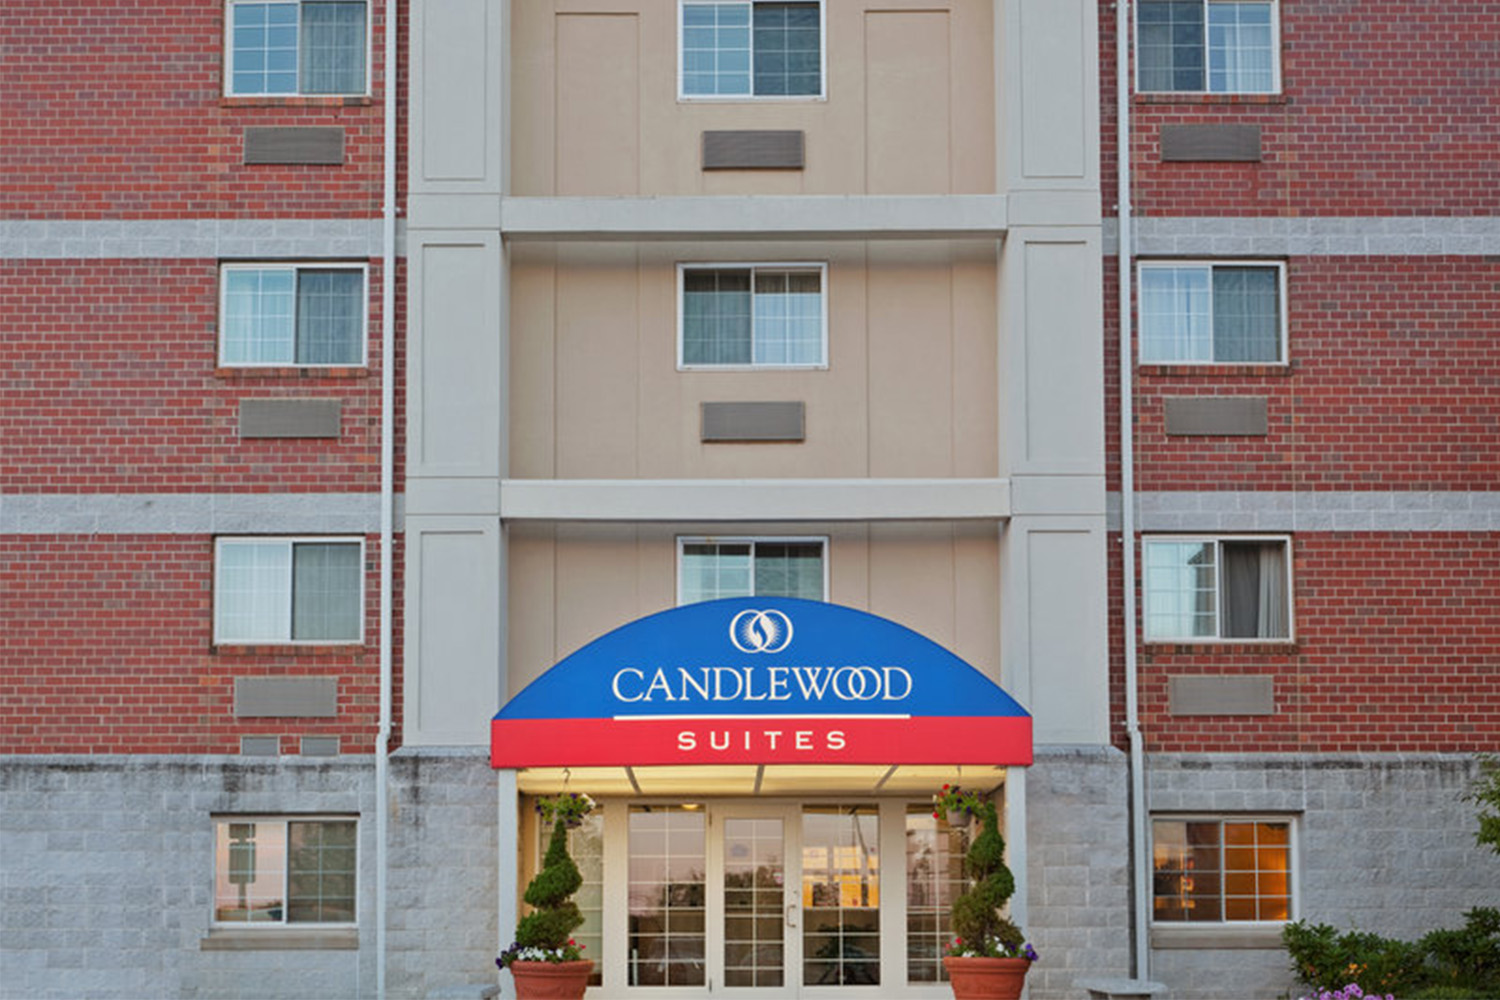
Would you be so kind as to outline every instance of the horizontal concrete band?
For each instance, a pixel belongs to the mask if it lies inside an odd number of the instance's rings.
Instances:
[[[279,494],[106,494],[84,495],[45,494],[0,496],[0,535],[103,534],[240,534],[247,533],[364,534],[380,531],[380,494]],[[402,511],[397,497],[397,526]]]
[[[712,238],[822,238],[897,239],[1000,238],[1008,228],[1007,201],[1004,195],[804,196],[682,196],[605,198],[593,197],[512,197],[501,200],[501,230],[508,238],[543,240],[628,240]]]
[[[383,254],[382,221],[378,218],[325,219],[264,219],[64,220],[0,220],[0,259],[121,259],[328,258],[365,259]],[[397,251],[404,251],[402,228],[398,226]]]
[[[1500,254],[1500,217],[1202,217],[1140,218],[1133,220],[1134,254],[1141,256],[1426,256],[1430,255],[1479,256]],[[1119,253],[1118,220],[1104,219],[1103,252],[1107,257]]]
[[[1011,485],[1006,479],[938,480],[866,479],[825,479],[821,480],[504,480],[501,485],[500,516],[507,520],[652,521],[818,521],[1000,519],[1011,516]]]
[[[1280,531],[1403,532],[1500,531],[1500,492],[1294,491],[1187,491],[1183,492],[1148,492],[1136,494],[1136,528],[1141,531]],[[1121,529],[1121,499],[1116,491],[1108,496],[1107,525],[1113,532]]]

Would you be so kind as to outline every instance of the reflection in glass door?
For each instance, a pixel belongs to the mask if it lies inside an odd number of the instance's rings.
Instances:
[[[629,813],[628,956],[627,982],[632,986],[704,986],[706,981],[705,956],[706,861],[705,850],[705,814],[701,809],[676,806],[632,806]]]
[[[761,996],[787,986],[787,925],[790,918],[786,896],[786,823],[784,815],[741,816],[731,810],[722,820],[723,926],[723,982],[726,988],[757,988]]]
[[[803,950],[803,986],[859,985],[879,985],[881,981],[879,907],[879,811],[876,805],[844,806],[805,806],[802,815],[802,900],[804,913]]]

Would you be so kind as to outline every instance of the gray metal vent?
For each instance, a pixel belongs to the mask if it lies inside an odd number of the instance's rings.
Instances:
[[[341,401],[334,399],[258,399],[241,401],[239,409],[239,433],[241,438],[338,438],[341,432]]]
[[[804,169],[804,133],[799,130],[737,130],[733,131],[705,131],[702,135],[702,169],[707,170],[730,169]]]
[[[248,127],[244,130],[243,163],[247,165],[270,164],[343,165],[344,159],[345,135],[342,127]]]
[[[779,402],[703,402],[701,410],[701,437],[704,442],[797,442],[805,439],[805,406],[799,401]]]
[[[1199,125],[1163,125],[1160,134],[1161,159],[1167,162],[1258,162],[1262,160],[1260,126],[1229,124],[1221,125],[1203,124]]]
[[[1263,397],[1170,397],[1165,400],[1165,426],[1167,435],[1202,436],[1222,435],[1233,436],[1264,436],[1268,431],[1267,400]]]

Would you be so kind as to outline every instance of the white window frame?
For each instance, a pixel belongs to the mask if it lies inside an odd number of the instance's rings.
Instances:
[[[1286,261],[1277,260],[1251,259],[1194,259],[1155,259],[1138,261],[1135,284],[1137,324],[1137,360],[1140,365],[1156,366],[1241,367],[1284,368],[1290,364]],[[1245,268],[1274,269],[1277,275],[1279,359],[1272,361],[1229,361],[1190,359],[1181,360],[1149,359],[1145,356],[1146,347],[1144,305],[1143,273],[1154,270],[1175,270],[1203,268],[1209,272],[1209,319],[1212,324],[1213,271],[1220,269]],[[1210,344],[1213,339],[1213,331],[1209,330]]]
[[[372,95],[373,59],[373,24],[374,0],[360,0],[365,4],[364,75],[363,89],[358,91],[331,93],[308,93],[301,91],[261,91],[240,93],[233,89],[234,66],[233,9],[240,4],[274,2],[295,3],[299,11],[299,31],[300,27],[300,10],[305,0],[225,0],[224,14],[223,93],[225,97],[244,99],[321,98],[336,100],[348,97],[368,97]],[[301,40],[299,35],[299,62],[301,55]]]
[[[318,814],[213,814],[212,819],[214,850],[209,916],[211,930],[216,933],[233,932],[255,933],[282,932],[315,933],[326,930],[347,930],[358,928],[358,914],[362,901],[360,870],[361,866],[361,824],[358,815]],[[355,920],[346,922],[290,921],[286,920],[285,905],[287,900],[283,898],[283,912],[281,921],[222,921],[218,919],[218,880],[220,873],[220,859],[217,852],[220,826],[234,824],[280,824],[283,830],[283,842],[288,844],[283,870],[283,896],[287,895],[290,885],[290,851],[288,826],[292,823],[335,823],[354,823],[355,871],[354,876],[354,902]]]
[[[773,536],[751,535],[730,535],[720,536],[698,535],[683,535],[677,537],[675,566],[676,580],[676,602],[679,607],[686,603],[684,592],[683,563],[686,546],[694,544],[711,544],[715,545],[748,544],[752,547],[752,583],[754,578],[754,547],[758,544],[819,544],[822,551],[822,601],[829,600],[829,537],[825,535],[777,535]]]
[[[676,270],[677,364],[678,371],[815,371],[829,369],[828,262],[810,261],[734,261],[700,262],[678,262]],[[719,271],[724,270],[748,270],[751,275],[752,311],[754,302],[754,282],[757,272],[817,272],[820,283],[820,361],[807,363],[730,363],[722,364],[688,363],[684,360],[686,327],[685,279],[689,271]],[[754,349],[753,311],[752,314],[751,346],[753,359]]]
[[[1140,557],[1141,577],[1141,642],[1148,644],[1292,644],[1296,642],[1294,575],[1293,569],[1294,555],[1291,536],[1284,534],[1264,534],[1178,535],[1157,533],[1142,536]],[[1166,543],[1215,544],[1215,622],[1217,635],[1212,636],[1154,636],[1150,634],[1150,588],[1146,575],[1148,570],[1147,547],[1156,542]],[[1222,547],[1224,543],[1281,544],[1283,548],[1283,563],[1285,579],[1287,634],[1283,636],[1253,637],[1223,637],[1223,570]]]
[[[1152,812],[1149,817],[1151,843],[1149,850],[1155,855],[1155,822],[1216,823],[1220,825],[1219,847],[1222,855],[1224,844],[1222,829],[1224,823],[1245,824],[1263,823],[1287,825],[1288,831],[1288,916],[1286,920],[1222,920],[1225,895],[1222,883],[1220,891],[1221,919],[1212,921],[1159,920],[1155,915],[1156,891],[1151,892],[1150,921],[1153,930],[1186,934],[1213,928],[1279,928],[1300,918],[1301,883],[1300,874],[1300,827],[1298,815],[1259,813],[1240,814],[1205,812]]]
[[[1278,95],[1283,91],[1281,64],[1282,35],[1280,15],[1280,0],[1197,0],[1204,7],[1204,36],[1202,41],[1204,64],[1204,90],[1144,90],[1140,83],[1141,61],[1139,47],[1140,34],[1139,17],[1139,2],[1135,7],[1133,24],[1134,40],[1131,53],[1135,63],[1135,88],[1137,93],[1171,95],[1253,95],[1257,96]],[[1209,64],[1208,13],[1207,8],[1215,4],[1227,2],[1264,2],[1270,5],[1271,55],[1271,88],[1265,91],[1216,91],[1209,89],[1210,68]]]
[[[370,279],[368,262],[299,260],[298,261],[226,262],[220,264],[218,310],[218,340],[217,363],[220,368],[284,368],[319,369],[363,368],[368,366],[370,327]],[[324,364],[303,363],[295,360],[297,329],[293,330],[293,360],[260,362],[229,361],[225,358],[228,320],[228,277],[231,273],[249,271],[289,271],[297,275],[304,271],[348,271],[360,273],[362,287],[358,357],[355,361]]]
[[[678,0],[676,23],[677,98],[679,102],[818,102],[827,100],[828,76],[827,0],[810,0],[817,3],[819,15],[819,92],[815,94],[791,95],[758,95],[754,93],[754,51],[752,39],[751,91],[744,94],[686,94],[684,86],[684,7],[690,4],[697,5],[730,6],[740,5],[752,7],[752,32],[753,28],[753,7],[762,2],[780,2],[780,0]]]
[[[315,646],[363,645],[366,633],[366,540],[361,536],[225,536],[215,538],[213,576],[213,632],[215,645],[239,646],[276,645]],[[290,579],[287,583],[288,604],[286,609],[285,634],[280,637],[233,637],[220,634],[220,608],[222,551],[229,546],[251,544],[284,544],[290,551],[296,544],[319,544],[345,544],[358,547],[359,581],[358,606],[360,610],[358,635],[351,638],[317,639],[298,639],[291,637],[294,614],[294,599]],[[288,572],[295,574],[295,558],[288,558]]]

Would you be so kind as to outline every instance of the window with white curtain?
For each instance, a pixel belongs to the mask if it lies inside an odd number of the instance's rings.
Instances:
[[[819,264],[761,264],[753,265],[683,265],[679,268],[680,302],[679,358],[681,367],[820,367],[826,364],[826,309],[823,291],[826,266]]]
[[[1136,18],[1137,89],[1142,92],[1189,92],[1263,94],[1279,91],[1279,8],[1275,0],[1139,0]]]
[[[1146,363],[1217,364],[1277,364],[1286,362],[1285,312],[1283,306],[1284,267],[1281,263],[1247,262],[1142,262],[1138,269],[1139,299],[1140,361]]]
[[[763,0],[682,0],[680,7],[680,95],[686,98],[725,97],[821,97],[823,88],[822,5],[818,0],[794,2]]]
[[[275,265],[227,264],[221,268],[220,363],[226,366],[358,366],[365,363],[367,315],[366,267],[357,265]]]
[[[1145,637],[1147,641],[1236,640],[1252,639],[1283,640],[1291,638],[1290,539],[1229,537],[1215,538],[1155,537],[1143,541],[1143,578]]]
[[[227,92],[233,95],[362,95],[366,93],[367,7],[365,0],[229,0],[229,26]]]
[[[825,556],[826,540],[801,538],[763,539],[679,538],[679,605],[728,597],[777,596],[824,600],[826,592]]]
[[[363,634],[363,540],[320,538],[298,539],[274,538],[220,538],[216,544],[214,607],[215,641],[221,643],[343,643],[360,641]]]

